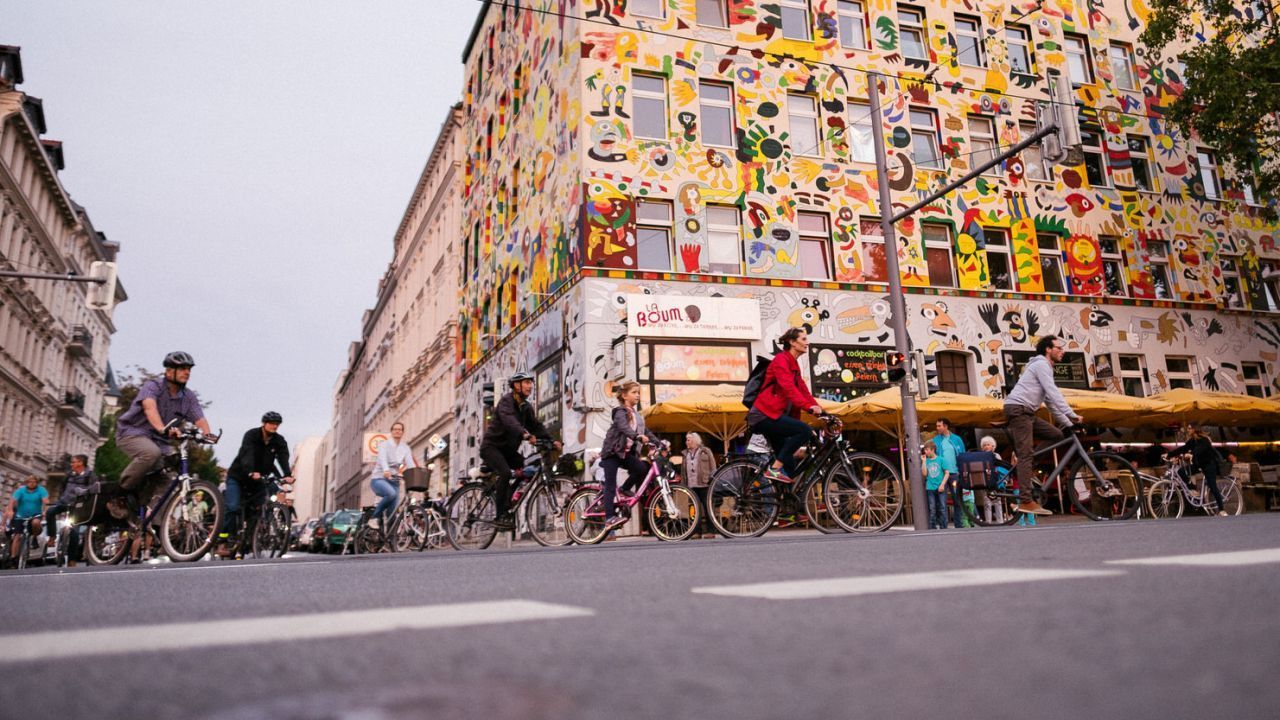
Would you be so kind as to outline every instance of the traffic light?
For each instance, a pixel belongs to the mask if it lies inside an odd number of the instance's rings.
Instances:
[[[933,394],[940,390],[937,380],[938,372],[934,366],[937,359],[931,355],[925,355],[925,351],[917,349],[913,351],[912,363],[916,382],[918,386],[918,396],[921,401],[925,400]]]
[[[1037,129],[1052,125],[1056,126],[1057,131],[1044,137],[1040,143],[1044,158],[1057,165],[1071,167],[1081,164],[1084,158],[1078,112],[1072,92],[1071,82],[1060,74],[1051,75],[1051,89],[1054,100],[1049,103],[1042,103],[1037,114]]]
[[[903,352],[889,351],[885,353],[886,374],[888,382],[893,383],[898,383],[904,380],[907,374],[906,356]]]
[[[96,261],[91,263],[88,277],[102,281],[92,283],[87,294],[87,307],[92,310],[98,310],[109,311],[114,305],[117,280],[117,271],[115,262]]]

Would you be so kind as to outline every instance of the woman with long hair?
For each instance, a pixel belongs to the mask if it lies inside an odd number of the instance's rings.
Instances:
[[[604,528],[606,532],[626,523],[626,519],[616,515],[615,495],[618,491],[617,476],[619,469],[625,467],[629,477],[621,490],[637,487],[648,471],[648,466],[639,456],[641,446],[659,441],[657,436],[646,428],[643,417],[638,410],[641,389],[638,382],[628,381],[619,384],[615,389],[615,396],[620,404],[612,411],[612,421],[602,445],[600,463],[604,473],[604,486],[602,492],[605,515]]]
[[[774,450],[775,460],[765,474],[772,480],[791,483],[799,459],[795,455],[812,437],[812,429],[799,419],[802,409],[816,416],[822,414],[822,409],[811,393],[800,371],[798,360],[808,349],[808,333],[802,328],[789,328],[777,341],[782,350],[776,354],[769,366],[758,396],[748,414],[747,419],[750,429],[765,436]]]
[[[1168,456],[1190,454],[1192,470],[1188,471],[1184,468],[1184,479],[1190,484],[1190,472],[1197,470],[1203,474],[1205,487],[1212,495],[1219,509],[1218,516],[1228,516],[1224,508],[1224,500],[1217,483],[1219,455],[1213,446],[1210,438],[1193,423],[1185,423],[1184,428],[1187,438],[1184,445],[1168,452]]]

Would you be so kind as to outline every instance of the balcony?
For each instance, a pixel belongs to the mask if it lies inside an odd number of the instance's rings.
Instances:
[[[84,325],[76,325],[72,327],[70,339],[66,347],[67,353],[74,357],[83,357],[88,358],[92,356],[93,336]]]
[[[65,389],[62,394],[62,400],[58,406],[57,411],[60,416],[72,416],[84,413],[86,400],[84,393],[76,389]]]

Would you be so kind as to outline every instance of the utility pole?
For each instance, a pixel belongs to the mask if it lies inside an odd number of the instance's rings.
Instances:
[[[95,285],[91,290],[87,299],[87,306],[93,310],[109,310],[114,304],[114,297],[117,281],[116,262],[95,261],[91,264],[89,273],[86,277],[69,272],[64,274],[52,273],[38,273],[0,270],[0,278],[9,278],[35,280],[47,280],[68,282],[91,283]]]
[[[909,385],[916,372],[907,331],[907,316],[898,260],[894,225],[1032,145],[1048,139],[1045,158],[1059,165],[1078,165],[1082,160],[1080,133],[1075,105],[1071,97],[1069,81],[1060,76],[1051,78],[1051,92],[1054,98],[1046,120],[1044,105],[1036,132],[963,176],[899,213],[893,215],[891,190],[887,181],[888,169],[879,86],[883,76],[872,71],[868,76],[868,89],[873,128],[872,136],[877,170],[882,234],[884,238],[891,312],[891,324],[895,340],[895,351],[903,356],[903,362],[907,365],[904,379],[900,382],[903,423],[906,435],[901,452],[906,453],[906,465],[912,501],[914,529],[923,531],[928,529],[927,515],[922,510],[927,507],[926,491],[920,463],[920,430],[915,398]]]

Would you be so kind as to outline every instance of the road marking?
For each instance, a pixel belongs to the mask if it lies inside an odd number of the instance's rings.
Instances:
[[[1242,566],[1280,562],[1280,548],[1200,554],[1114,560],[1107,561],[1107,564],[1120,565],[1173,565],[1196,566]]]
[[[591,616],[592,609],[525,600],[493,601],[434,605],[198,622],[108,627],[0,636],[0,664],[65,658],[223,646],[368,635],[372,633],[443,628]]]
[[[980,569],[808,580],[694,588],[693,593],[785,600],[851,596],[1015,583],[1123,575],[1124,571],[1108,570],[1070,570],[991,568]]]

